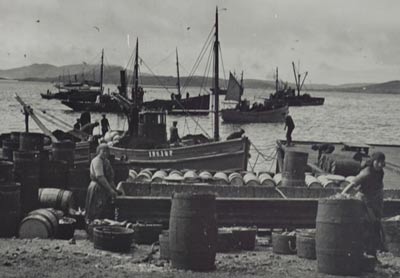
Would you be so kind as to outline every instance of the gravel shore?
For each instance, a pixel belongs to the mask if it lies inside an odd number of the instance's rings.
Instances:
[[[86,239],[83,231],[78,231],[75,242],[63,240],[19,239],[0,239],[0,277],[22,277],[26,278],[41,277],[56,277],[61,278],[72,277],[76,278],[83,277],[203,277],[211,278],[216,277],[224,278],[241,277],[340,277],[316,273],[316,261],[307,260],[299,258],[295,255],[277,255],[272,253],[272,248],[266,244],[258,245],[254,251],[239,251],[222,254],[218,253],[216,259],[216,271],[204,273],[176,270],[171,268],[169,262],[159,259],[159,252],[154,252],[151,256],[152,246],[140,245],[135,245],[131,252],[127,254],[115,253],[94,249],[93,243]],[[378,255],[382,264],[377,267],[374,273],[363,273],[362,277],[400,277],[400,258],[394,257],[389,253],[383,253]]]

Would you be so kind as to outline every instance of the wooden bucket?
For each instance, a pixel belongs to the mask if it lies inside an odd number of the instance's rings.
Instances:
[[[280,254],[296,254],[296,236],[294,235],[290,235],[282,233],[273,232],[272,235],[272,247],[273,253]]]
[[[143,224],[137,223],[132,226],[132,228],[134,232],[134,239],[136,243],[141,244],[153,244],[153,243],[158,241],[159,236],[161,233],[163,228],[162,224]]]
[[[313,260],[317,259],[316,258],[316,253],[315,232],[313,233],[297,233],[296,238],[296,243],[297,255],[298,257]]]
[[[173,195],[172,202],[169,225],[169,237],[171,264],[173,268],[201,271],[207,271],[215,269],[215,262],[217,238],[216,203],[214,194],[197,194],[177,193]]]
[[[130,252],[134,231],[130,229],[122,227],[114,226],[97,226],[99,227],[94,227],[93,232],[93,236],[94,248],[104,250],[116,252]]]
[[[232,230],[222,229],[218,229],[217,248],[217,252],[222,253],[231,251],[236,248],[236,246]]]

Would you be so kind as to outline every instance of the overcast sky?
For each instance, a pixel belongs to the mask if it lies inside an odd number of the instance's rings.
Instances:
[[[272,79],[274,68],[279,67],[280,75],[284,80],[293,81],[291,62],[300,63],[300,72],[309,71],[309,77],[306,83],[322,83],[337,84],[359,82],[381,82],[400,79],[400,0],[334,0],[329,1],[313,0],[155,0],[70,0],[66,1],[56,0],[0,0],[0,69],[8,69],[38,63],[50,63],[58,66],[85,62],[97,64],[100,51],[105,48],[106,63],[126,66],[134,48],[135,39],[139,37],[139,54],[147,65],[157,74],[175,75],[174,52],[178,46],[180,63],[182,64],[181,75],[188,75],[213,25],[216,5],[220,8],[220,39],[225,71],[244,71],[245,78]]]

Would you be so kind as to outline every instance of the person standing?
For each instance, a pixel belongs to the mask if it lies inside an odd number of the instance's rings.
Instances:
[[[76,118],[76,122],[73,127],[75,131],[76,130],[80,130],[81,126],[80,123],[80,119],[78,118],[77,120]]]
[[[112,203],[116,196],[120,194],[114,183],[114,173],[109,160],[109,148],[107,144],[103,143],[97,147],[97,154],[90,163],[90,177],[91,181],[88,188],[85,207],[85,218],[86,224],[91,224],[89,223],[96,219],[113,218]]]
[[[288,114],[285,119],[285,125],[284,130],[288,129],[287,130],[286,134],[287,146],[290,146],[292,143],[292,136],[291,136],[293,131],[295,127],[294,121],[293,121],[292,117]]]
[[[173,121],[173,125],[170,128],[170,144],[175,144],[179,142],[180,140],[179,133],[178,135],[177,121]]]
[[[384,239],[382,234],[381,221],[383,209],[383,187],[384,189],[383,181],[384,173],[383,169],[385,166],[385,156],[381,151],[373,153],[360,172],[354,179],[342,192],[343,194],[348,192],[355,187],[359,191],[366,206],[367,220],[364,238],[365,246],[365,252],[369,255],[371,255],[377,258],[377,250],[384,250]]]
[[[102,116],[103,118],[101,120],[101,125],[102,135],[105,136],[105,135],[110,129],[110,125],[108,119],[106,118],[106,114],[103,114]]]

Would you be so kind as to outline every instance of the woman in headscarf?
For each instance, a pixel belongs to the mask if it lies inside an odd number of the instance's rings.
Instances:
[[[381,152],[374,152],[360,172],[355,178],[341,193],[346,193],[353,188],[357,187],[358,191],[362,193],[363,198],[362,198],[366,205],[368,223],[367,224],[367,234],[365,240],[366,254],[375,256],[378,249],[383,250],[384,240],[382,235],[381,220],[383,209],[383,181],[384,173],[383,169],[385,166],[385,155]]]
[[[88,224],[95,219],[113,218],[112,203],[116,196],[120,194],[114,183],[114,173],[109,160],[109,148],[107,144],[103,143],[97,147],[97,156],[91,161],[90,168],[90,174],[91,182],[89,186],[86,198],[85,213],[86,223]]]

